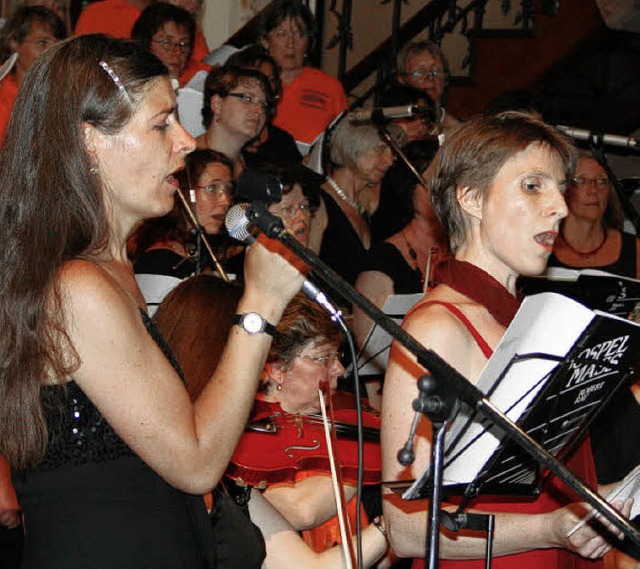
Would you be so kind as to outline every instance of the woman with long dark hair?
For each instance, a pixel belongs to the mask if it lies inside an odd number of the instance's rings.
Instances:
[[[199,496],[217,485],[244,427],[270,343],[270,332],[303,279],[288,263],[259,244],[247,254],[245,293],[238,305],[239,314],[217,368],[195,403],[190,399],[171,354],[150,321],[126,253],[126,240],[143,220],[168,213],[174,205],[176,177],[196,143],[177,122],[175,95],[165,66],[149,52],[134,44],[97,35],[76,37],[49,49],[32,67],[17,101],[0,162],[0,266],[0,318],[3,327],[0,342],[0,453],[8,458],[27,529],[23,567],[200,568],[213,564],[206,510]]]

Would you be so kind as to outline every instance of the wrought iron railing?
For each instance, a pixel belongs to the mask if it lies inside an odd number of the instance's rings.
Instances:
[[[378,90],[378,86],[386,84],[395,73],[396,56],[400,48],[427,29],[429,39],[439,44],[448,33],[461,33],[467,39],[467,50],[462,60],[461,68],[468,70],[467,76],[473,74],[472,63],[473,35],[483,29],[483,19],[488,0],[431,0],[406,21],[402,23],[402,6],[411,0],[380,0],[382,5],[393,3],[391,32],[389,37],[383,39],[377,47],[347,70],[347,60],[348,52],[357,40],[352,25],[353,11],[352,0],[330,0],[328,10],[336,18],[336,30],[326,45],[326,49],[339,49],[337,75],[349,93],[353,93],[356,88],[375,73],[376,77],[375,85],[357,98],[356,103],[362,103]],[[531,31],[534,9],[534,0],[520,0],[516,3],[509,0],[501,0],[501,11],[505,16],[511,13],[515,4],[520,4],[511,24],[521,32]],[[554,0],[552,4],[557,5],[558,0]]]

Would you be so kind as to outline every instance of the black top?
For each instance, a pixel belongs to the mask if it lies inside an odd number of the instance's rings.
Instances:
[[[386,242],[374,243],[369,251],[367,265],[364,270],[381,272],[388,276],[393,282],[394,290],[394,294],[409,294],[418,293],[423,290],[423,285],[422,276],[419,271],[408,264],[402,254],[393,244]]]
[[[288,132],[274,125],[268,125],[268,137],[266,141],[258,147],[256,152],[242,150],[242,156],[247,168],[259,168],[264,165],[276,165],[285,167],[295,163],[301,162],[302,158],[294,139]]]
[[[323,190],[321,192],[327,212],[328,224],[324,233],[319,254],[320,258],[332,268],[350,284],[354,284],[358,275],[366,266],[367,252],[349,220],[332,196]]]
[[[196,271],[196,264],[191,258],[183,257],[170,249],[164,248],[158,248],[143,252],[134,266],[135,274],[151,274],[171,276],[183,279],[193,275]]]
[[[640,407],[630,390],[630,384],[626,383],[618,389],[611,400],[595,419],[590,428],[591,442],[599,483],[604,484],[620,481],[629,471],[640,463],[640,446],[632,433],[640,433]],[[620,256],[614,263],[604,266],[588,267],[636,279],[636,235],[621,232],[622,242]],[[580,269],[585,267],[572,267],[562,263],[553,254],[549,260],[549,266],[557,266]]]
[[[25,518],[26,538],[22,569],[95,567],[102,569],[173,569],[177,568],[200,569],[214,566],[212,531],[202,497],[189,495],[171,486],[137,456],[117,434],[77,384],[71,381],[64,385],[43,386],[41,396],[49,433],[49,441],[44,458],[38,466],[20,474],[14,474],[14,483]],[[180,374],[179,369],[166,344],[145,313],[143,318],[149,332]]]
[[[577,267],[568,265],[562,262],[552,253],[547,264],[549,266],[562,267],[574,269],[582,269],[589,268],[601,270],[610,273],[635,279],[637,275],[636,256],[636,236],[632,234],[621,232],[621,248],[620,255],[614,263],[608,265],[584,267]]]

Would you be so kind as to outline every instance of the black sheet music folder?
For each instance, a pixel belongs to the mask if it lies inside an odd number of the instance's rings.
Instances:
[[[634,322],[591,310],[561,295],[544,293],[526,299],[476,384],[492,402],[557,458],[563,461],[574,451],[595,415],[631,373],[640,356],[640,326]],[[443,496],[489,494],[535,496],[540,490],[546,476],[518,446],[506,439],[501,431],[463,405],[447,434],[443,488]],[[403,495],[407,500],[428,497],[430,472],[428,467],[423,474]]]

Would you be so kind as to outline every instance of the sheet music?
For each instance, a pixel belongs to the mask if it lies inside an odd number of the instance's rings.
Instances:
[[[180,123],[191,136],[196,137],[205,132],[205,128],[203,124],[202,111],[204,96],[204,85],[207,75],[206,71],[199,71],[184,87],[178,90],[177,101]]]
[[[640,281],[635,279],[610,273],[596,269],[570,269],[562,267],[550,267],[545,275],[541,277],[523,277],[519,282],[526,294],[534,294],[544,292],[555,292],[568,296],[592,309],[597,309],[626,318],[637,311],[637,307],[640,302]]]
[[[374,375],[384,373],[388,360],[392,337],[383,329],[374,323],[371,328],[359,353],[357,364],[360,375]],[[389,295],[384,304],[382,311],[397,323],[400,323],[406,314],[424,295],[423,292],[404,295]]]
[[[633,369],[640,356],[640,326],[634,322],[587,308],[568,298],[554,293],[544,293],[526,298],[478,380],[477,385],[496,406],[554,455],[563,454],[573,447],[591,419]],[[502,444],[504,438],[501,431],[479,417],[475,418],[464,405],[446,436],[443,484],[456,490],[473,482],[475,487],[490,493],[529,493],[536,488],[524,489],[521,484],[539,483],[538,469],[526,453],[509,440]],[[405,499],[415,499],[427,495],[429,475],[428,468],[404,495]]]
[[[558,365],[558,361],[531,359],[519,362],[512,366],[497,387],[496,382],[515,354],[542,353],[564,358],[584,329],[594,317],[593,311],[565,297],[550,292],[526,298],[478,380],[477,387],[486,394],[495,388],[490,400],[513,421],[517,421],[543,387],[550,374]],[[478,421],[471,422],[471,412],[465,408],[456,419],[448,435],[449,442],[445,448],[447,456],[456,456],[462,449],[467,448],[464,456],[448,461],[444,475],[444,484],[457,484],[472,482],[482,469],[488,457],[492,455],[498,447],[502,438],[501,431]],[[467,429],[455,446],[451,446],[461,432]]]

